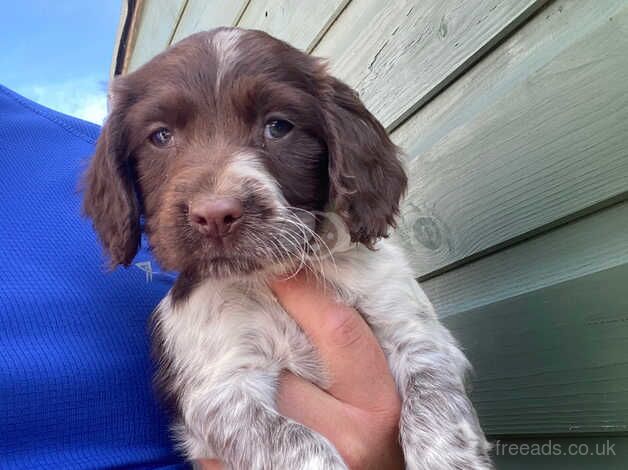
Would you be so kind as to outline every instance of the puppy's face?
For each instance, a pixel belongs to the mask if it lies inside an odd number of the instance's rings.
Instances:
[[[394,147],[383,129],[347,86],[329,76],[321,62],[261,32],[224,28],[192,36],[158,56],[137,71],[114,81],[111,92],[112,110],[99,139],[95,155],[86,174],[85,213],[91,217],[113,264],[130,264],[139,244],[141,216],[155,255],[164,268],[200,276],[225,276],[245,274],[279,264],[287,266],[299,261],[319,226],[314,214],[327,208],[338,212],[347,225],[353,241],[370,244],[385,234],[393,222],[406,181]]]

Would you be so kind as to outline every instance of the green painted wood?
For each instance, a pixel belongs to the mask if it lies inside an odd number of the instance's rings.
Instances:
[[[305,2],[298,0],[251,0],[244,13],[238,25],[245,28],[264,30],[272,35],[288,42],[294,46],[303,50],[310,51],[345,7],[350,0],[321,0]]]
[[[607,470],[625,470],[628,465],[628,436],[605,436],[561,437],[553,436],[546,438],[506,438],[492,441],[495,446],[493,454],[496,467],[500,470],[590,470],[602,469]]]
[[[628,298],[626,291],[628,284],[628,263],[447,317],[443,320],[461,343],[475,370],[471,395],[484,429],[490,435],[595,433],[628,432]]]
[[[354,87],[371,111],[388,127],[394,127],[430,99],[538,9],[546,1],[530,0],[397,0],[383,2],[379,0],[353,0],[323,38],[313,53],[330,59],[332,72]]]
[[[628,95],[626,84],[628,73],[628,3],[624,0],[566,0],[552,3],[393,133],[393,139],[406,150],[411,186],[404,207],[400,233],[417,276],[430,276],[545,229],[560,220],[570,220],[593,206],[618,197],[628,189]]]
[[[175,43],[184,38],[194,33],[215,28],[221,26],[230,26],[235,25],[249,3],[248,0],[188,0],[187,4],[172,38],[171,43]]]
[[[628,201],[588,216],[476,261],[421,283],[440,316],[445,317],[539,289],[623,264],[628,263]]]
[[[628,245],[628,202],[623,202],[422,283],[440,316],[460,341],[475,369],[472,396],[485,429],[493,435],[628,432]]]
[[[126,71],[130,72],[138,68],[154,56],[168,47],[173,32],[186,4],[186,0],[145,0],[140,2],[140,9],[138,17],[135,21],[134,43],[126,67]]]

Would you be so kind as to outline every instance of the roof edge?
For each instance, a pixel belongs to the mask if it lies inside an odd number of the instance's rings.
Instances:
[[[126,72],[128,65],[128,60],[136,34],[136,22],[138,14],[141,10],[143,0],[123,0],[121,3],[121,11],[116,40],[114,48],[110,73],[112,78]]]

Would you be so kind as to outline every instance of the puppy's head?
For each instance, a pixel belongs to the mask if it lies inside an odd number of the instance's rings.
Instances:
[[[385,237],[398,211],[400,197],[406,186],[406,178],[394,147],[385,131],[348,86],[328,75],[323,63],[262,32],[223,28],[190,36],[134,72],[114,80],[110,95],[111,111],[97,144],[96,152],[85,175],[84,213],[91,218],[113,265],[129,265],[139,247],[141,217],[155,255],[165,269],[211,276],[245,274],[274,265],[297,262],[319,224],[313,214],[326,210],[335,211],[344,221],[353,241],[370,246],[380,237]]]

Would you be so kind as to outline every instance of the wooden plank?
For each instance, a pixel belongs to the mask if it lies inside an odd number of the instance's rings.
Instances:
[[[571,470],[625,470],[628,459],[628,436],[604,436],[569,437],[555,436],[544,438],[504,438],[494,441],[493,457],[496,467],[500,470]]]
[[[129,72],[135,70],[156,55],[168,47],[171,37],[178,22],[186,2],[185,0],[147,0],[142,2],[138,18],[135,25],[137,29],[136,37],[132,52],[129,57],[127,69]]]
[[[626,90],[628,35],[628,4],[623,0],[565,0],[553,4],[543,11],[414,116],[393,134],[393,139],[407,151],[411,186],[404,208],[401,234],[417,276],[429,276],[491,250],[524,238],[559,220],[569,220],[591,206],[622,195],[628,187],[628,94]]]
[[[330,58],[332,72],[354,87],[371,110],[388,128],[394,127],[427,101],[538,9],[545,2],[536,0],[397,0],[386,2],[378,0],[354,0],[317,46],[313,54]]]
[[[318,42],[320,38],[343,10],[350,0],[322,0],[305,2],[298,0],[251,0],[238,25],[245,28],[264,30],[272,35],[288,42],[294,46],[309,52]]]
[[[536,290],[558,283],[623,264],[628,263],[628,203],[622,203],[511,247],[421,283],[428,296],[434,304],[440,317],[445,317]]]
[[[181,19],[172,39],[172,43],[175,43],[191,34],[201,31],[212,29],[221,26],[234,26],[241,16],[248,3],[248,0],[188,0],[187,5],[181,17]]]
[[[445,322],[463,346],[475,370],[471,395],[485,432],[492,435],[593,433],[628,432],[628,298],[626,291],[628,276],[628,263],[612,268],[445,318]]]

